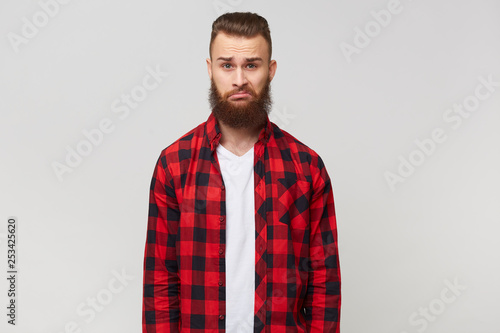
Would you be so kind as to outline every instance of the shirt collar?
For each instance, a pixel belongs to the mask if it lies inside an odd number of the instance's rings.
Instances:
[[[217,120],[212,112],[211,112],[206,122],[205,131],[208,143],[212,152],[215,150],[221,138],[221,133],[220,128]],[[259,134],[258,141],[256,141],[265,144],[268,142],[270,137],[272,133],[272,125],[270,121],[268,116],[266,116],[266,123],[264,127]]]

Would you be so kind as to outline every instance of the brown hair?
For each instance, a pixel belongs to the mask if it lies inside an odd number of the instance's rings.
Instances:
[[[270,33],[270,31],[267,20],[258,14],[249,12],[234,12],[232,13],[227,13],[220,16],[213,22],[212,27],[211,38],[209,48],[210,59],[212,56],[211,48],[214,41],[219,32],[223,32],[231,36],[245,37],[249,38],[254,37],[260,34],[266,41],[268,45],[269,55],[269,61],[271,60],[272,48],[272,43]]]

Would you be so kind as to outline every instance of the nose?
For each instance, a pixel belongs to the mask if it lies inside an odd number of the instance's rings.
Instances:
[[[248,82],[245,71],[240,67],[234,71],[233,86],[240,87],[241,87],[247,84]]]

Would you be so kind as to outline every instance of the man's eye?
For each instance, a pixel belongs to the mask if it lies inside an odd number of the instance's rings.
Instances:
[[[231,65],[229,64],[223,64],[222,67],[227,69],[231,67]]]
[[[249,68],[256,68],[256,65],[254,64],[248,64]]]

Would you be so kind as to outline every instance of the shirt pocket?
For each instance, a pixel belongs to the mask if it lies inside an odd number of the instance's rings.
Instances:
[[[311,185],[308,181],[302,180],[292,180],[285,178],[277,178],[278,198],[277,203],[278,221],[289,226],[292,229],[306,229],[309,224],[309,204],[311,192]]]

